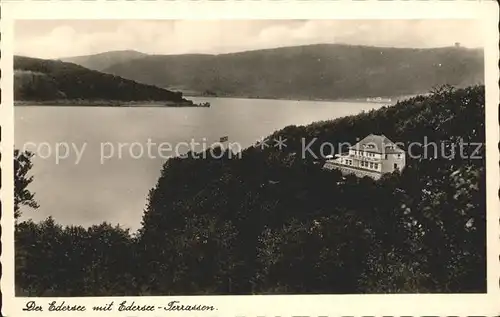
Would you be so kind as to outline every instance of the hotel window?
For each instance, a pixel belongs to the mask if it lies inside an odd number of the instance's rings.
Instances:
[[[373,168],[373,163],[370,163],[370,168]]]
[[[378,164],[376,163],[374,163],[374,169],[378,169]]]

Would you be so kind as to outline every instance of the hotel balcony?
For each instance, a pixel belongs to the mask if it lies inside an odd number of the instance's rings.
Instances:
[[[377,180],[381,177],[382,173],[380,171],[368,169],[356,166],[353,166],[341,164],[338,163],[333,160],[328,160],[323,167],[323,168],[331,170],[336,169],[340,171],[344,174],[353,174],[359,177],[367,176]]]
[[[344,154],[346,155],[337,156],[337,158],[344,159],[354,159],[360,161],[365,161],[375,163],[381,163],[383,159],[382,158],[374,157],[369,157],[360,155]]]
[[[359,155],[350,155],[351,158],[353,158],[357,159],[361,161],[366,161],[370,162],[379,163],[382,161],[382,158],[372,157],[363,156]]]

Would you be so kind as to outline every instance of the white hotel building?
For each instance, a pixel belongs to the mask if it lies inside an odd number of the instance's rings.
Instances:
[[[327,169],[338,169],[344,174],[354,174],[359,177],[368,176],[378,180],[383,174],[393,172],[396,170],[401,170],[405,167],[406,161],[405,152],[395,144],[383,135],[378,135],[370,134],[355,145],[350,147],[348,153],[338,155],[333,159],[327,160],[324,166]]]

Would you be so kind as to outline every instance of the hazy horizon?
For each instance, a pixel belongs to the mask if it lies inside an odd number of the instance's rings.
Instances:
[[[325,44],[356,45],[378,47],[411,48],[436,48],[453,46],[458,42],[464,48],[479,48],[483,47],[479,22],[474,20],[244,20],[230,21],[142,20],[17,20],[15,26],[15,55],[51,59],[57,59],[98,54],[113,51],[135,51],[150,55],[169,55],[202,54],[216,55],[285,47]]]

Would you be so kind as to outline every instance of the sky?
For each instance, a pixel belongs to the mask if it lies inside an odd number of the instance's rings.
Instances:
[[[458,42],[465,47],[482,47],[480,23],[472,20],[239,20],[235,21],[225,20],[200,21],[188,20],[22,20],[15,23],[14,38],[15,54],[41,58],[55,58],[84,55],[116,50],[134,50],[150,54],[170,54],[203,53],[216,54],[277,47],[325,43],[338,43],[360,45],[422,48],[451,46]]]

